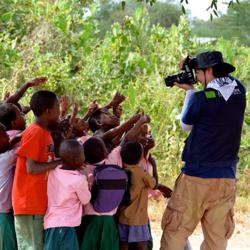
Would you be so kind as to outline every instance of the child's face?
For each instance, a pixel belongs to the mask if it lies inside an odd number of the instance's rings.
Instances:
[[[0,151],[1,153],[6,151],[9,147],[10,140],[8,135],[5,130],[5,129],[1,124],[0,129]]]
[[[12,121],[12,129],[15,130],[24,130],[26,126],[25,115],[14,105],[13,104],[13,108],[15,111],[16,117],[14,121]]]
[[[120,122],[119,118],[116,116],[112,114],[106,109],[102,109],[102,113],[100,117],[100,121],[99,121],[101,125],[102,126],[109,127],[111,128],[119,126]]]

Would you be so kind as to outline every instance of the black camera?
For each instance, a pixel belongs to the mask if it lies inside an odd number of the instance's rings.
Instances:
[[[167,87],[173,87],[175,82],[182,84],[194,84],[197,82],[191,64],[190,66],[190,62],[191,60],[189,56],[184,60],[183,66],[182,68],[183,72],[173,75],[171,75],[165,78],[165,83]]]

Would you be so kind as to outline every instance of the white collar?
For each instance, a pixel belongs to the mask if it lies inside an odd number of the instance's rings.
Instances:
[[[213,80],[207,84],[207,88],[211,88],[216,90],[219,91],[225,100],[226,101],[228,100],[233,93],[234,90],[237,85],[237,83],[234,79],[232,80],[231,78],[227,77],[220,77],[222,78],[217,78]]]

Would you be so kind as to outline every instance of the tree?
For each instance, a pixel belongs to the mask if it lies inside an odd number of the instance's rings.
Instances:
[[[207,10],[210,11],[210,19],[212,20],[214,16],[218,16],[219,11],[218,6],[217,8],[219,2],[226,2],[222,0],[211,0],[210,6],[209,6]],[[228,7],[229,9],[229,7],[234,5],[235,3],[239,4],[240,1],[238,0],[229,0],[231,1],[227,1]],[[188,4],[190,0],[180,0],[180,3],[182,7],[182,10],[185,14],[185,10],[184,3],[187,4]]]
[[[250,1],[248,0],[242,2],[238,5],[234,5],[229,8],[226,14],[220,17],[213,20],[213,22],[208,21],[196,20],[193,23],[193,31],[197,36],[208,37],[223,37],[226,39],[238,38],[241,42],[250,45],[250,33],[249,29],[250,23]]]
[[[153,25],[159,24],[164,27],[167,28],[171,27],[172,24],[178,25],[180,17],[182,14],[180,7],[171,1],[167,2],[162,2],[158,1],[152,6],[143,3],[139,3],[134,1],[127,1],[125,8],[122,8],[121,4],[117,2],[107,1],[109,2],[100,3],[98,10],[95,14],[95,18],[98,22],[99,26],[99,31],[102,38],[108,29],[109,30],[112,24],[116,22],[123,23],[124,17],[127,16],[134,16],[135,11],[138,7],[143,5],[147,10],[149,14],[151,27]]]

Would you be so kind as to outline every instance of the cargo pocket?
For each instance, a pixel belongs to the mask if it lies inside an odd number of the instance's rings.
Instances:
[[[233,208],[231,208],[228,213],[227,215],[226,224],[225,222],[226,232],[226,236],[225,234],[226,239],[229,239],[232,235],[234,231],[235,226],[234,217],[234,212]]]
[[[177,196],[175,196],[170,199],[166,209],[165,210],[164,214],[163,214],[161,226],[163,231],[166,227],[167,229],[167,231],[176,232],[181,224],[183,216],[183,214],[186,208],[186,206],[184,203],[185,201]]]

